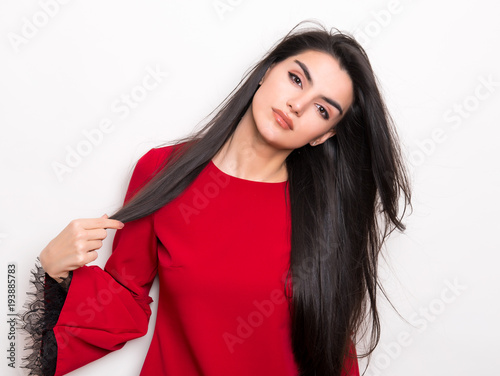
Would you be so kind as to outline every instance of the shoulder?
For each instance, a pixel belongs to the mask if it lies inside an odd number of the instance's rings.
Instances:
[[[137,161],[133,170],[126,199],[127,200],[137,191],[141,188],[159,172],[164,165],[168,158],[177,147],[185,143],[152,148],[140,157],[138,161]]]
[[[154,174],[158,170],[162,167],[167,160],[170,155],[179,147],[185,144],[185,142],[182,143],[164,146],[156,147],[151,149],[141,156],[139,160],[137,161],[134,172],[136,169],[140,173],[148,175]]]

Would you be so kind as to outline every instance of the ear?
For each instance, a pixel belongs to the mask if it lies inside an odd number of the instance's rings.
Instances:
[[[310,145],[313,146],[317,146],[323,143],[329,138],[335,135],[336,132],[334,128],[331,129],[318,138],[310,142]]]

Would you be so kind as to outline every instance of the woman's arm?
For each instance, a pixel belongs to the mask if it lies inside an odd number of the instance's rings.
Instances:
[[[73,273],[73,271],[70,271],[68,276],[66,277],[59,277],[59,279],[56,279],[56,282],[60,284],[58,285],[61,286],[65,292],[67,292],[69,288],[69,284],[70,285]],[[49,278],[51,278],[50,275]]]
[[[31,335],[32,344],[26,347],[32,353],[22,360],[26,363],[20,367],[32,369],[32,374],[57,376],[66,374],[115,350],[122,348],[127,341],[146,335],[151,311],[149,305],[153,300],[149,295],[149,291],[157,272],[156,236],[154,232],[152,216],[147,216],[127,223],[123,229],[117,230],[112,247],[112,253],[103,269],[96,265],[89,266],[85,265],[69,272],[67,278],[52,278],[39,264],[34,272],[35,279],[31,281],[35,286],[36,293],[27,292],[34,297],[28,304],[28,310],[19,316],[25,330]],[[160,158],[166,153],[153,148],[141,158],[134,169],[125,200],[126,203],[135,192],[151,178]]]

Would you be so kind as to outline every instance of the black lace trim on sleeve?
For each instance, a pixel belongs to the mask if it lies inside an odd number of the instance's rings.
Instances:
[[[25,350],[32,350],[28,356],[22,358],[22,363],[19,368],[26,368],[31,370],[28,375],[53,376],[55,373],[58,350],[53,328],[57,322],[66,298],[67,293],[73,274],[70,270],[68,277],[59,283],[48,275],[44,270],[41,265],[39,257],[37,257],[35,268],[31,270],[32,276],[30,280],[30,286],[34,285],[35,292],[27,291],[26,294],[29,295],[24,306],[25,310],[18,313],[18,321],[21,325],[19,329],[24,330],[29,336],[30,344],[25,345]]]

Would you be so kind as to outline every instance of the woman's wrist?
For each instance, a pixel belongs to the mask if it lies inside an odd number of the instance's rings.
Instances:
[[[72,272],[70,271],[71,272],[67,272],[67,276],[60,276],[55,278],[51,277],[53,279],[58,283],[61,288],[62,288],[67,292],[72,279]]]
[[[69,276],[69,272],[66,272],[61,275],[57,276],[53,276],[49,274],[49,276],[57,282],[59,283],[63,283]]]

